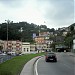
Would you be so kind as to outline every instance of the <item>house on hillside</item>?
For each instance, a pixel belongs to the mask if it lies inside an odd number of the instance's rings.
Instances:
[[[68,32],[67,31],[63,31],[62,36],[66,36]]]
[[[35,42],[41,44],[43,44],[45,41],[43,36],[38,36],[34,38]]]
[[[49,36],[51,34],[48,32],[39,32],[39,36]]]

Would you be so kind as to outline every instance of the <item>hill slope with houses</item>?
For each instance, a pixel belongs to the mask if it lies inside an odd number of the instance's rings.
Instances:
[[[24,42],[28,42],[37,44],[38,46],[38,44],[42,47],[37,47],[38,49],[43,48],[41,49],[50,48],[56,49],[55,48],[60,46],[61,47],[66,47],[71,49],[73,44],[73,40],[75,37],[75,23],[71,24],[69,27],[65,27],[59,28],[56,30],[53,28],[50,29],[49,27],[48,29],[46,25],[39,25],[41,26],[37,25],[36,25],[32,23],[30,24],[26,22],[20,22],[18,23],[10,23],[8,26],[8,41],[13,40],[11,41],[18,40]],[[0,39],[3,40],[7,40],[7,23],[4,23],[0,24]],[[0,48],[2,48],[1,45]]]

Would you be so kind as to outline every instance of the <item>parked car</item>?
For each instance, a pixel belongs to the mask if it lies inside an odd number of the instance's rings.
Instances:
[[[51,61],[57,62],[57,58],[55,53],[51,52],[48,52],[47,54],[46,52],[45,59],[46,62]]]
[[[14,52],[9,52],[6,54],[16,56],[16,53]]]
[[[1,53],[0,55],[8,55],[5,53]]]

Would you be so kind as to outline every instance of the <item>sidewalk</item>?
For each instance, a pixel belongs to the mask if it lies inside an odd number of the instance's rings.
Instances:
[[[73,56],[75,57],[75,53],[69,52],[67,52],[68,55]]]
[[[34,64],[35,62],[39,57],[40,56],[36,57],[27,62],[23,68],[23,70],[22,70],[20,75],[34,75]]]

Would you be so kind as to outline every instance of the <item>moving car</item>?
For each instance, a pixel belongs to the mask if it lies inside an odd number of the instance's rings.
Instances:
[[[51,61],[57,62],[57,58],[55,53],[51,52],[47,52],[49,53],[46,53],[45,60],[46,62]]]

